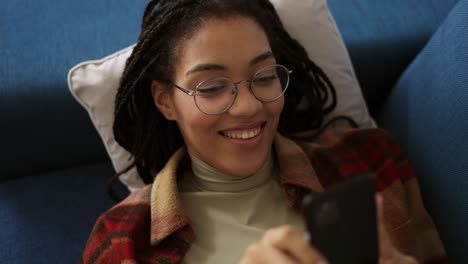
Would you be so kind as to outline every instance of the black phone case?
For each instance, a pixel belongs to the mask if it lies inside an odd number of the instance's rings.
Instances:
[[[378,262],[378,247],[375,199],[375,184],[373,178],[369,175],[361,175],[334,186],[321,193],[307,195],[304,199],[304,212],[310,243],[322,253],[328,259],[331,264],[374,264]]]

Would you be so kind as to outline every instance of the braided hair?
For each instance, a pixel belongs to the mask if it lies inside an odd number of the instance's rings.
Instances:
[[[174,67],[181,45],[194,34],[206,19],[215,18],[221,19],[238,16],[249,18],[261,26],[267,36],[274,55],[278,63],[286,66],[295,73],[285,97],[285,103],[278,127],[278,132],[290,137],[296,132],[319,128],[322,124],[325,116],[336,107],[336,93],[333,85],[322,70],[308,58],[306,50],[294,39],[286,31],[273,5],[267,0],[151,0],[145,9],[138,42],[127,61],[116,98],[113,129],[116,141],[133,155],[133,163],[127,169],[117,174],[114,178],[136,166],[137,170],[145,183],[152,182],[157,172],[161,170],[173,153],[185,143],[176,123],[166,119],[154,104],[151,92],[151,82],[155,80],[167,84],[171,83],[174,72]],[[171,89],[169,84],[166,89]]]

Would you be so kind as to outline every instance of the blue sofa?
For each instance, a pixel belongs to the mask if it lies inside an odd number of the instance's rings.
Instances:
[[[14,0],[2,2],[0,15],[0,263],[75,263],[83,249],[90,231],[98,215],[114,204],[106,194],[106,181],[115,173],[98,135],[85,112],[69,93],[66,80],[68,70],[81,61],[99,58],[132,44],[138,36],[140,18],[147,0],[53,1]],[[438,227],[452,263],[468,263],[464,250],[468,242],[468,110],[468,84],[467,75],[468,49],[466,43],[458,43],[460,36],[468,36],[467,27],[468,1],[464,0],[327,0],[347,45],[366,99],[372,114],[381,125],[391,131],[402,144],[417,172],[426,206]],[[444,55],[448,49],[451,55]]]

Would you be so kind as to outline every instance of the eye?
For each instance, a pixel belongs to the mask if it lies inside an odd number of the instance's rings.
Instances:
[[[215,94],[223,91],[227,87],[224,85],[218,85],[220,86],[204,87],[199,87],[197,90],[198,93],[201,94]]]
[[[277,75],[272,73],[272,74],[265,75],[261,76],[256,76],[253,80],[253,84],[259,86],[264,86],[273,84],[278,78],[278,76]]]
[[[224,80],[213,80],[207,81],[201,84],[197,87],[197,95],[205,97],[211,97],[216,96],[223,93],[228,90],[230,86],[228,82],[229,81]]]

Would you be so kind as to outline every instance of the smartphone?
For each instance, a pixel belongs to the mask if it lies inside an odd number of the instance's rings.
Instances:
[[[307,237],[311,245],[318,249],[329,261],[332,264],[373,264],[378,263],[378,254],[377,220],[375,200],[375,184],[371,175],[360,175],[333,186],[320,193],[306,195],[303,201],[305,222],[308,233]]]

